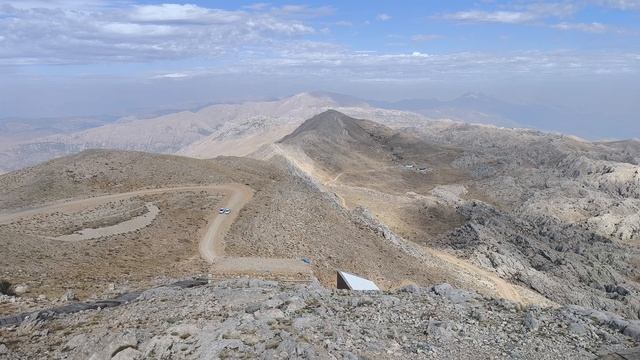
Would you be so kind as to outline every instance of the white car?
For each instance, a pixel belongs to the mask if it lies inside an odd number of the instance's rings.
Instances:
[[[232,209],[227,208],[224,210],[224,214],[230,214],[231,210]]]
[[[224,214],[225,212],[225,208],[220,208],[218,212],[220,213],[218,214]]]

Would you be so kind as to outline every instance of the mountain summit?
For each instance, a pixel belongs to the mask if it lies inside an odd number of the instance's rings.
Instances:
[[[391,134],[392,130],[382,125],[370,121],[357,119],[348,116],[338,111],[330,109],[307,120],[303,123],[294,131],[290,134],[284,137],[280,142],[285,143],[293,143],[298,141],[298,138],[304,138],[308,140],[311,136],[316,136],[324,141],[348,141],[371,145],[373,133],[382,133]]]

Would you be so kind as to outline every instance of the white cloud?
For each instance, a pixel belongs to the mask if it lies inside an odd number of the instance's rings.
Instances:
[[[612,8],[623,10],[640,10],[640,0],[595,0],[594,2],[599,5]]]
[[[4,37],[0,45],[0,64],[9,65],[34,64],[58,64],[120,62],[146,62],[150,60],[178,59],[192,57],[215,57],[236,53],[248,48],[267,53],[275,42],[286,43],[298,40],[306,35],[316,33],[315,29],[292,14],[298,11],[311,11],[310,8],[289,8],[286,16],[278,11],[231,11],[207,8],[188,4],[132,5],[123,2],[83,1],[82,7],[77,0],[45,1],[27,0],[23,2],[0,0],[4,17],[0,15],[0,33]],[[16,2],[22,6],[15,7]]]
[[[513,11],[482,11],[472,10],[470,11],[463,11],[444,15],[443,18],[451,20],[466,22],[487,22],[506,23],[513,24],[530,22],[538,17],[534,14],[525,12]]]
[[[192,22],[215,23],[229,23],[240,20],[239,14],[237,13],[220,10],[207,9],[191,4],[164,4],[160,5],[149,5],[135,6],[130,15],[130,19],[134,21],[149,22]]]
[[[578,11],[580,2],[574,3],[570,1],[564,1],[562,2],[538,2],[522,5],[514,5],[516,10],[524,11],[535,16],[540,18],[559,17],[566,17],[571,15]]]
[[[179,72],[181,73],[170,73],[158,75],[157,75],[152,78],[158,78],[158,79],[162,78],[173,79],[178,79],[187,78],[192,76],[191,74],[187,73]]]
[[[595,5],[623,10],[640,9],[640,0],[587,0],[583,1],[571,0],[566,0],[561,2],[516,2],[497,6],[497,10],[469,10],[437,15],[435,18],[460,22],[483,23],[524,24],[552,28],[565,31],[578,31],[591,33],[637,34],[629,29],[614,28],[597,21],[591,22],[560,21],[569,18],[573,18],[576,13],[586,7]]]
[[[0,0],[0,6],[5,5],[20,9],[32,9],[36,8],[45,9],[58,9],[62,8],[71,9],[80,9],[100,7],[108,5],[107,0]],[[123,3],[117,0],[110,3],[114,4]]]
[[[465,52],[449,54],[428,54],[417,51],[405,53],[357,52],[328,44],[306,43],[298,43],[296,49],[284,49],[270,58],[252,57],[243,57],[243,61],[236,64],[235,71],[245,74],[295,76],[319,76],[325,79],[330,77],[360,81],[375,79],[385,79],[396,82],[426,79],[447,81],[456,79],[471,80],[489,77],[512,79],[516,76],[534,76],[538,78],[547,77],[557,79],[563,77],[581,78],[599,73],[620,74],[640,74],[640,60],[637,54],[604,52],[598,53],[589,53],[560,51],[554,52],[528,51],[503,54],[476,52]]]
[[[174,27],[162,25],[155,25],[128,23],[108,23],[101,26],[102,30],[108,33],[117,35],[134,36],[161,36],[173,34],[177,30]]]
[[[553,28],[561,30],[572,30],[593,33],[603,33],[609,30],[607,26],[601,23],[596,22],[588,23],[573,23],[563,22],[550,26]]]
[[[335,10],[332,6],[325,6],[313,7],[305,5],[285,5],[279,8],[273,8],[272,11],[276,13],[280,13],[300,16],[311,17],[327,16],[333,14]]]
[[[383,13],[376,15],[376,19],[380,21],[387,21],[391,19],[391,16],[387,14]]]
[[[509,5],[509,8],[489,11],[479,10],[469,10],[445,14],[439,17],[449,20],[464,22],[488,22],[512,24],[530,23],[539,20],[547,18],[560,18],[568,16],[576,12],[578,7],[570,2],[554,3],[541,3],[533,2],[535,3]]]
[[[261,2],[262,3],[255,3],[248,5],[247,5],[242,8],[253,10],[263,10],[269,7],[269,5],[270,4]]]
[[[324,30],[311,27],[305,20],[312,8],[255,6],[250,10],[229,11],[181,4],[147,5],[135,6],[94,1],[90,7],[38,7],[38,1],[32,0],[30,7],[16,8],[5,1],[2,9],[7,16],[0,16],[0,65],[43,64],[108,64],[112,62],[139,63],[161,60],[177,60],[195,57],[206,59],[209,66],[199,70],[170,68],[162,74],[143,74],[148,77],[179,79],[217,73],[267,74],[325,76],[335,76],[347,79],[405,79],[427,78],[504,76],[518,74],[557,74],[561,75],[607,73],[640,73],[639,54],[548,52],[425,54],[420,52],[394,53],[381,53],[373,51],[353,51],[341,45],[308,40],[307,34],[319,34]],[[494,12],[473,11],[450,14],[460,21],[485,21],[514,23],[535,22],[553,18],[541,23],[559,29],[597,32],[608,30],[606,25],[598,23],[573,23],[559,20],[574,9],[570,6],[554,6],[550,3],[510,8]],[[416,34],[410,38],[414,42],[435,40],[441,37],[436,34]],[[74,0],[66,0],[64,4],[73,4]]]

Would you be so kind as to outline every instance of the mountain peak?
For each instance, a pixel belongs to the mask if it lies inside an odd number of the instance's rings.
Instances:
[[[331,119],[336,120],[344,118],[346,118],[353,119],[349,117],[349,116],[334,109],[329,109],[319,114],[308,120],[312,120],[317,118],[321,120],[324,119]],[[320,120],[315,120],[318,121]]]
[[[345,114],[334,109],[328,109],[320,113],[305,121],[303,125],[307,123],[312,123],[335,122],[352,121],[356,121],[356,119],[352,118]]]
[[[292,140],[307,133],[321,133],[323,136],[332,137],[343,132],[344,128],[351,128],[356,125],[357,120],[333,109],[330,109],[316,115],[302,123],[295,131],[281,139],[280,142],[284,142]]]

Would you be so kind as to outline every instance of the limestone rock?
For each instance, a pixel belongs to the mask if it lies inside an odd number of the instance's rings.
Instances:
[[[540,325],[540,321],[539,320],[535,318],[534,314],[531,312],[527,312],[524,319],[524,325],[526,329],[530,331],[537,331]]]

